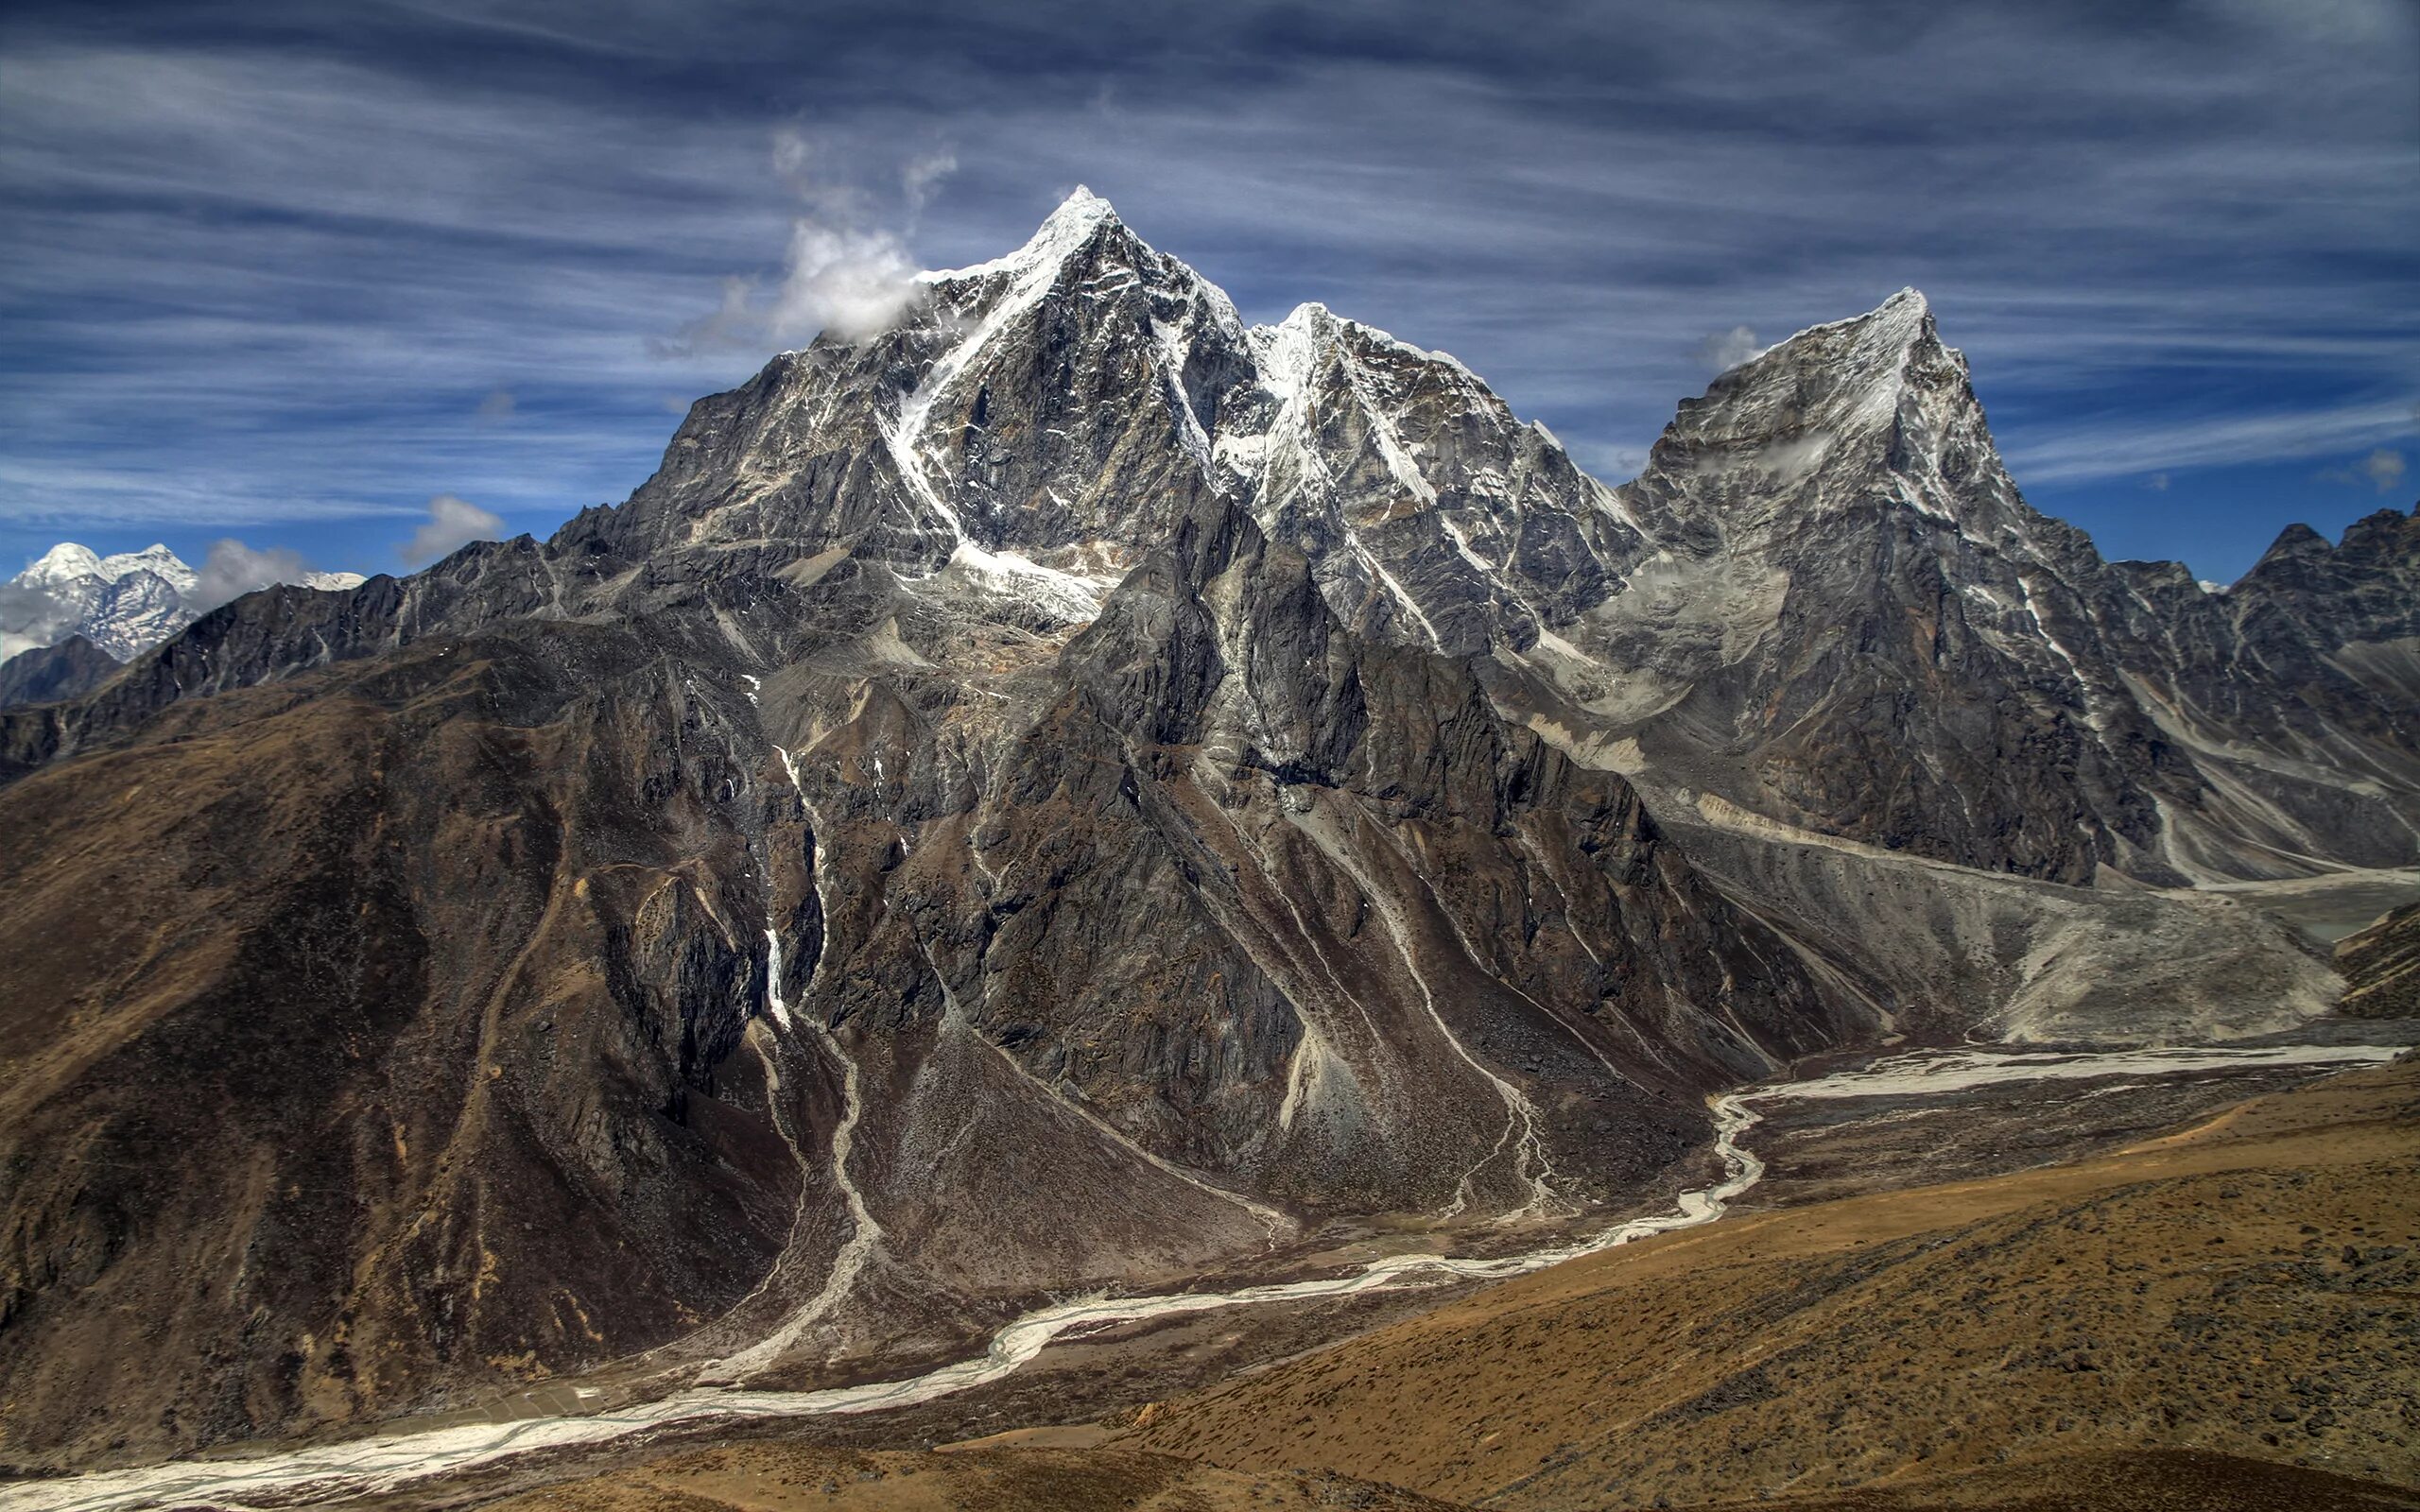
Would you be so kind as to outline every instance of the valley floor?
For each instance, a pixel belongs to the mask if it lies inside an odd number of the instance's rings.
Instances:
[[[1756,1506],[1813,1512],[1915,1512],[1924,1508],[2230,1512],[2420,1508],[2420,1064],[2409,1059],[2227,1105],[2180,1128],[2045,1169],[1811,1202],[1582,1259],[1135,1413],[1115,1427],[1011,1434],[946,1455],[882,1454],[773,1441],[688,1452],[512,1499],[502,1505],[735,1508],[845,1507],[1433,1505],[1583,1508]]]
[[[1770,1174],[1725,1223],[1668,1233],[1512,1280],[1144,1318],[1057,1342],[1024,1370],[970,1392],[864,1417],[676,1422],[614,1442],[545,1443],[565,1418],[528,1420],[524,1452],[434,1478],[394,1478],[357,1506],[465,1506],[527,1496],[530,1506],[1158,1506],[1458,1503],[1538,1508],[1688,1505],[1777,1495],[1811,1506],[2052,1506],[2090,1483],[2096,1506],[2228,1505],[2151,1499],[2193,1478],[2139,1452],[2172,1450],[2225,1484],[2271,1486],[2270,1505],[2420,1505],[2316,1476],[2420,1486],[2420,1065],[2410,1059],[2295,1086],[2325,1067],[2036,1056],[2029,1069],[2053,1078],[2009,1083],[1990,1057],[1932,1055],[1818,1078],[1770,1103],[1747,1142]],[[247,1492],[242,1460],[155,1471],[160,1493],[285,1505],[345,1487],[263,1477]],[[18,1488],[27,1506],[138,1505],[95,1478]],[[945,1467],[922,1448],[987,1437]],[[2226,1455],[2272,1468],[2246,1481]],[[1072,1425],[993,1437],[1018,1423]]]
[[[1203,1396],[1165,1404],[1127,1442],[1240,1469],[1304,1466],[1374,1475],[1455,1501],[1504,1507],[1616,1507],[1799,1496],[2033,1463],[2030,1485],[2003,1475],[2012,1506],[2059,1485],[2058,1462],[2156,1448],[2231,1455],[2420,1487],[2420,1066],[2407,1061],[2238,1105],[2185,1130],[2052,1169],[1827,1202],[1754,1216],[1513,1281],[1392,1329]]]

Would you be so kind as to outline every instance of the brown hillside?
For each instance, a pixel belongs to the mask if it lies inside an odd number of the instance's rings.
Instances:
[[[2404,1064],[2242,1105],[2200,1128],[2070,1167],[1820,1205],[1715,1226],[1541,1273],[1205,1395],[1159,1407],[1128,1442],[1235,1469],[1321,1468],[1504,1507],[1625,1506],[1814,1494],[1901,1478],[2153,1448],[2217,1452],[2420,1483],[2420,1066]]]
[[[1447,1512],[1448,1504],[1409,1492],[1320,1472],[1231,1472],[1132,1449],[1063,1450],[991,1450],[943,1453],[891,1452],[866,1452],[761,1443],[670,1455],[640,1467],[525,1494],[494,1505],[493,1512],[1260,1512],[1344,1507],[1369,1512]]]
[[[2171,1450],[2083,1455],[1916,1480],[1908,1484],[1810,1497],[1754,1501],[1699,1512],[2385,1512],[2420,1506],[2420,1495],[2324,1470],[2231,1456]]]

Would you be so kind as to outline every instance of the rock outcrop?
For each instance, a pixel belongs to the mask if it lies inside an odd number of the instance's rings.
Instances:
[[[80,635],[72,635],[56,644],[25,651],[0,663],[0,706],[58,701],[89,693],[119,669],[120,663]]]

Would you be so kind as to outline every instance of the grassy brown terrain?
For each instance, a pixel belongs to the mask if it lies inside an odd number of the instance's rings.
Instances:
[[[1229,1512],[1348,1507],[1372,1512],[1427,1512],[1449,1505],[1411,1492],[1317,1471],[1236,1472],[1219,1469],[1170,1456],[1123,1448],[1089,1450],[996,1449],[943,1453],[852,1451],[762,1443],[675,1454],[638,1468],[522,1495],[493,1505],[494,1512],[787,1512],[796,1509],[879,1512]]]
[[[1741,1218],[1561,1266],[1148,1414],[1125,1442],[1241,1470],[1317,1467],[1495,1507],[1614,1507],[1809,1496],[1934,1476],[2035,1466],[2034,1491],[1979,1504],[2062,1506],[2063,1467],[2154,1448],[2332,1470],[2412,1486],[2420,1478],[2420,1067],[2407,1062],[2250,1101],[2189,1129],[2071,1165]]]
[[[150,1457],[228,1439],[302,1432],[554,1377],[682,1335],[746,1296],[786,1241],[802,1179],[741,1038],[755,1005],[751,936],[717,921],[748,918],[755,901],[717,884],[750,843],[713,799],[732,779],[728,763],[670,748],[664,733],[688,692],[634,636],[590,627],[532,626],[474,644],[429,645],[175,707],[133,741],[0,787],[0,1465],[30,1470]]]
[[[2369,1512],[2420,1505],[2420,1062],[2409,1060],[2262,1095],[2069,1164],[1748,1214],[1570,1263],[1090,1425],[1014,1430],[929,1454],[767,1437],[664,1452],[537,1489],[464,1486],[405,1504],[691,1509],[1392,1506],[1786,1508],[1792,1512]]]
[[[1992,1512],[2381,1512],[2420,1507],[2420,1494],[2313,1469],[2227,1455],[2174,1451],[2094,1453],[1915,1480],[1906,1484],[1803,1498],[1764,1500],[1703,1508],[1699,1512],[1948,1512],[1952,1509],[1988,1509]]]

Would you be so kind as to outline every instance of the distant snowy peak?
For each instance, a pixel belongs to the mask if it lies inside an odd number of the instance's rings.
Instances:
[[[179,632],[209,606],[199,573],[161,543],[133,552],[102,556],[77,542],[63,542],[51,548],[6,586],[22,591],[9,606],[7,622],[0,625],[0,662],[29,649],[57,644],[78,635],[120,663]],[[359,586],[365,579],[355,573],[300,573],[300,585],[320,591],[341,591]],[[223,586],[215,597],[228,596]]]
[[[168,583],[182,594],[191,593],[198,580],[197,572],[163,544],[156,543],[140,551],[101,557],[78,543],[61,542],[34,562],[15,580],[19,585],[41,587],[68,584],[85,576],[114,584],[138,572],[149,572]]]

